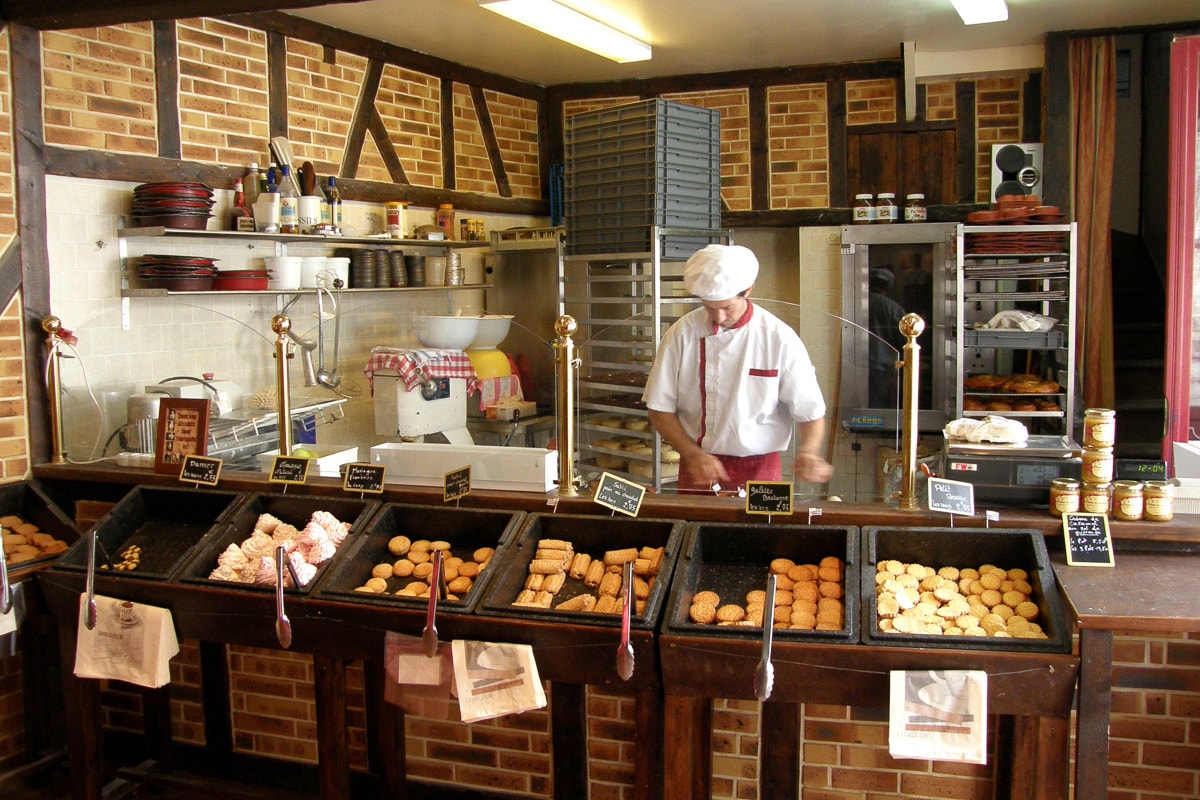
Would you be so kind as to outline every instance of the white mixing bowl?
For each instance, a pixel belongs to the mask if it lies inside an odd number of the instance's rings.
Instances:
[[[471,349],[495,348],[505,339],[509,331],[513,315],[501,315],[489,314],[478,317],[479,323],[478,332],[470,345]]]
[[[461,350],[470,345],[478,334],[480,317],[466,317],[429,315],[417,317],[417,337],[424,346],[432,348]]]

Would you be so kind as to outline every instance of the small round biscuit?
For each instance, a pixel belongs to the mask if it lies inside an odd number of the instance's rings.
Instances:
[[[432,563],[428,562],[424,562],[414,566],[412,577],[424,580],[427,580],[432,575],[433,569]]]
[[[816,625],[816,619],[815,615],[807,612],[799,611],[793,611],[790,616],[790,627],[799,630],[812,630]]]
[[[385,580],[393,576],[393,572],[392,565],[385,563],[378,563],[372,569],[372,576],[376,578],[380,578]]]
[[[475,550],[473,554],[473,560],[477,563],[484,563],[491,559],[494,554],[494,548],[490,547],[482,547]]]
[[[762,607],[757,607],[753,608],[747,608],[745,619],[756,626],[761,626],[764,618],[764,611]]]
[[[978,580],[980,574],[978,570],[971,568],[965,568],[960,570],[959,577],[961,579],[965,578],[973,580]]]
[[[779,590],[790,590],[794,587],[795,582],[785,574],[780,574],[776,576],[776,588]]]
[[[1005,604],[998,604],[991,609],[991,613],[1001,617],[1003,619],[1007,620],[1013,616],[1016,613],[1013,608]]]
[[[1002,595],[998,590],[992,589],[987,589],[981,593],[980,598],[983,603],[990,608],[994,607],[1001,604],[1003,599]]]
[[[460,576],[448,582],[447,587],[449,591],[458,594],[464,594],[470,591],[473,581],[469,578]]]
[[[1016,614],[1027,620],[1032,620],[1036,618],[1039,610],[1037,604],[1030,601],[1026,601],[1018,605],[1014,610]]]
[[[409,559],[400,559],[392,564],[392,574],[396,577],[407,577],[411,575],[415,566]]]
[[[415,564],[420,564],[429,562],[431,558],[429,551],[424,549],[420,550],[416,549],[414,545],[407,554],[408,559]]]
[[[411,545],[411,540],[406,536],[398,535],[389,539],[387,546],[390,553],[397,556],[405,555],[408,551]]]
[[[900,609],[895,597],[889,594],[879,596],[876,604],[878,617],[887,618],[893,617],[898,613]]]
[[[829,598],[840,599],[844,595],[841,583],[830,581],[822,581],[818,587],[819,592],[822,597]]]
[[[793,594],[794,593],[788,590],[784,590],[776,589],[774,600],[774,605],[779,606],[791,606],[795,599]]]
[[[745,611],[741,606],[734,604],[726,604],[717,609],[716,614],[716,619],[720,622],[736,622],[745,618]]]
[[[710,624],[716,619],[716,608],[710,604],[704,603],[698,603],[691,606],[689,610],[689,617],[694,623],[703,625]]]
[[[937,574],[942,577],[948,580],[958,580],[960,577],[960,573],[959,569],[951,566],[946,566],[939,569]]]
[[[431,551],[435,550],[448,551],[452,548],[449,542],[442,540],[438,540],[430,542],[429,547]]]
[[[472,561],[468,562],[464,562],[458,566],[458,572],[460,577],[465,577],[472,578],[478,575],[480,567],[478,563]]]
[[[765,590],[753,590],[748,592],[745,599],[746,599],[747,604],[761,604],[765,605],[766,595]]]
[[[381,593],[387,590],[387,581],[381,578],[373,577],[366,581],[365,586],[371,591],[377,593]]]
[[[793,582],[798,582],[811,580],[814,576],[809,571],[808,567],[804,565],[796,565],[788,570],[787,575]]]
[[[1006,575],[1008,579],[1015,581],[1024,581],[1028,580],[1028,573],[1023,569],[1016,568],[1007,570]]]
[[[830,566],[821,566],[818,571],[818,580],[823,581],[841,581],[844,573],[840,567]]]
[[[425,539],[420,539],[412,542],[410,546],[410,550],[428,552],[430,549],[430,541]]]
[[[979,582],[986,590],[1000,590],[1001,578],[992,572],[991,572],[980,575]]]
[[[720,605],[720,597],[715,591],[703,590],[693,595],[692,604],[707,604],[711,605],[715,608]]]
[[[815,602],[820,595],[819,589],[817,583],[810,581],[796,583],[792,588],[792,590],[794,600],[806,600]]]
[[[1002,593],[1002,601],[1005,605],[1015,609],[1020,603],[1024,602],[1028,599],[1025,593],[1013,590]]]
[[[776,574],[786,574],[792,567],[796,566],[793,560],[781,557],[772,560],[769,566],[770,572]]]

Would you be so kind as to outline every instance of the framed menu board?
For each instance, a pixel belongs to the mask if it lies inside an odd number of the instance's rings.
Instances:
[[[160,402],[157,428],[155,454],[155,472],[178,475],[187,456],[196,455],[206,455],[206,450],[210,405],[210,399],[163,398]]]

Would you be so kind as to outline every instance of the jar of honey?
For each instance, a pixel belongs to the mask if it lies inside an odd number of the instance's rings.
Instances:
[[[1083,445],[1087,447],[1102,448],[1112,448],[1115,444],[1115,411],[1110,409],[1096,408],[1084,410],[1083,427]]]
[[[1142,520],[1144,505],[1143,486],[1141,482],[1129,480],[1121,480],[1113,482],[1113,496],[1111,513],[1114,520],[1133,521]]]
[[[1112,481],[1114,474],[1114,462],[1113,447],[1103,448],[1084,446],[1082,457],[1082,476],[1085,483],[1108,483]]]
[[[1163,481],[1147,481],[1144,485],[1144,506],[1143,519],[1161,522],[1169,521],[1173,518],[1174,508],[1174,487],[1171,483]]]
[[[1066,513],[1077,513],[1080,508],[1081,493],[1079,480],[1067,478],[1060,478],[1051,480],[1049,510],[1051,515],[1060,517]]]
[[[1081,510],[1088,513],[1107,514],[1111,511],[1112,498],[1112,485],[1108,483],[1084,483],[1081,489]]]

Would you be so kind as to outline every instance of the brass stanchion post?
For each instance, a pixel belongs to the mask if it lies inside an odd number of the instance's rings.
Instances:
[[[66,463],[63,447],[61,396],[61,380],[59,358],[59,334],[62,328],[60,319],[55,316],[48,316],[41,321],[42,330],[47,334],[46,342],[47,366],[47,389],[52,451],[51,463],[59,464]]]
[[[565,314],[556,320],[555,329],[557,336],[555,347],[556,380],[558,385],[556,410],[557,418],[557,445],[559,470],[558,491],[559,497],[572,496],[578,494],[575,484],[574,461],[575,447],[573,423],[575,403],[574,390],[575,384],[574,377],[578,362],[575,357],[572,337],[578,328],[574,318]]]
[[[275,345],[277,402],[279,454],[286,456],[292,453],[292,438],[289,381],[289,364],[291,339],[287,336],[291,326],[290,318],[281,314],[272,318],[271,328],[277,335]]]
[[[903,366],[904,371],[902,429],[903,467],[899,508],[903,510],[915,510],[920,507],[916,493],[916,464],[917,442],[919,434],[917,401],[919,381],[920,348],[916,340],[925,328],[925,321],[916,313],[909,313],[902,318],[897,328],[908,339],[903,348],[904,353]]]

